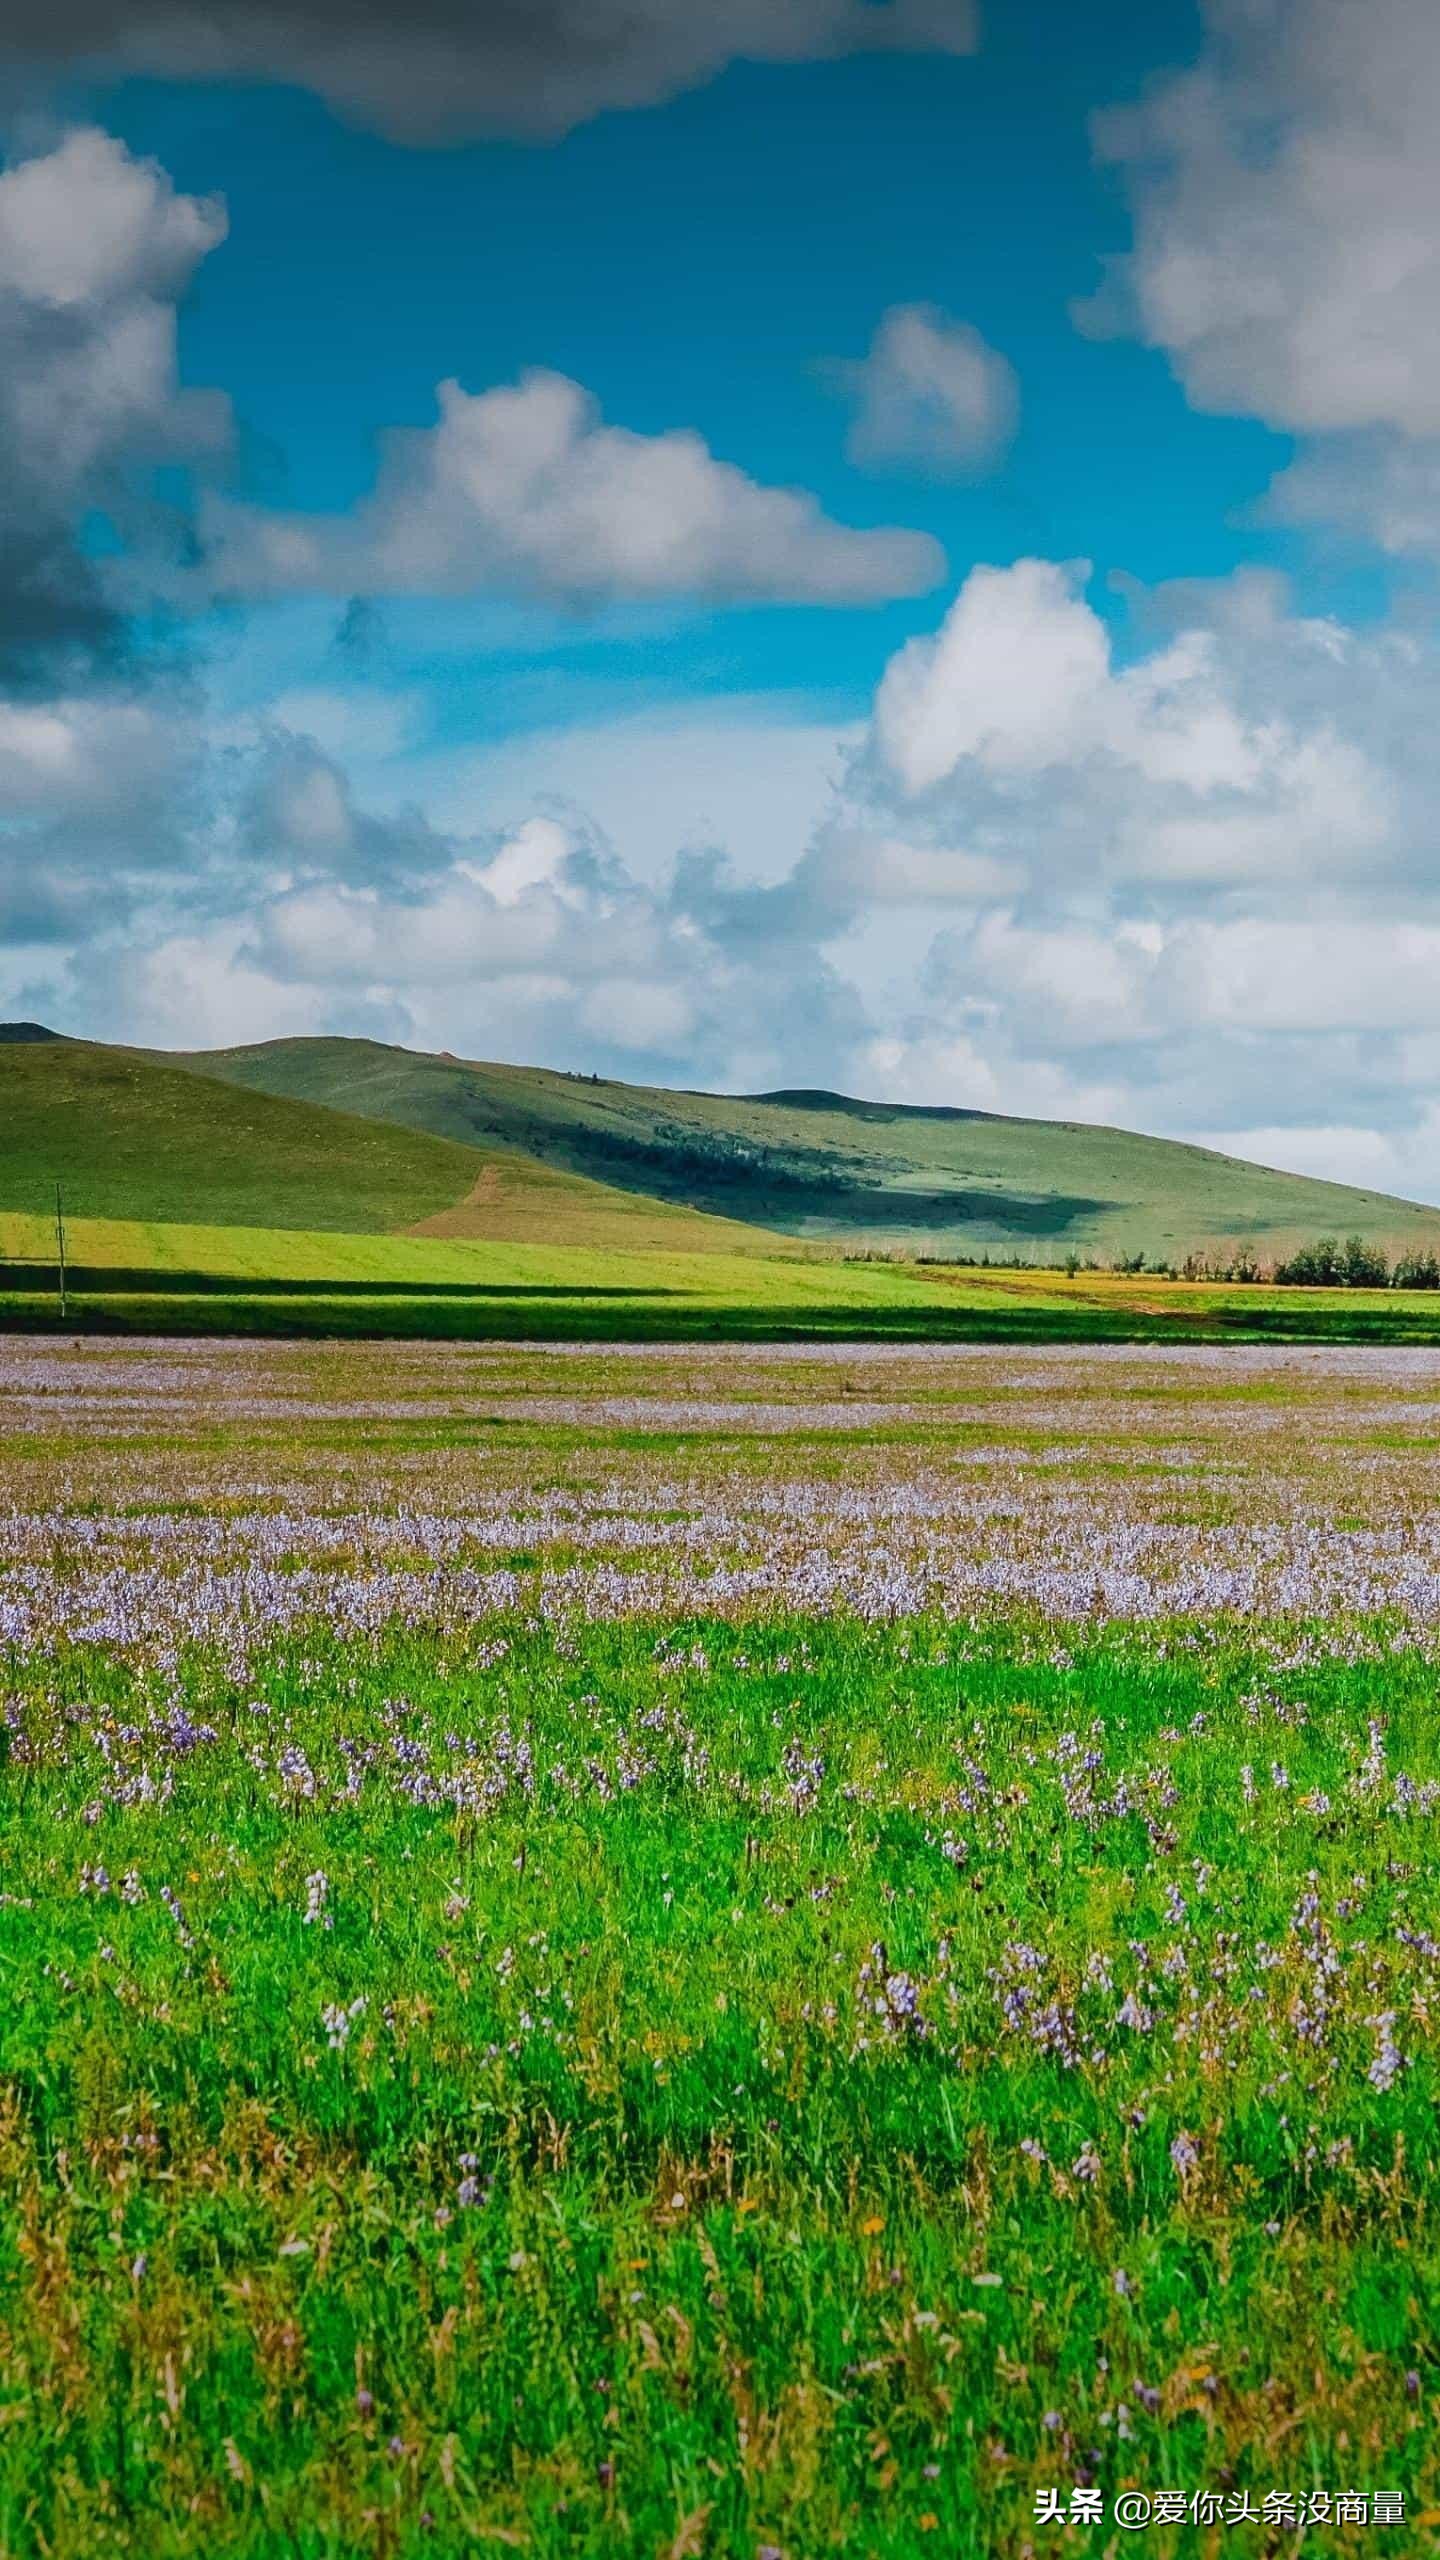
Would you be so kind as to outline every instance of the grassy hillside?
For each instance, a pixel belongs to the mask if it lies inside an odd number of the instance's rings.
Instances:
[[[820,1092],[742,1098],[664,1091],[534,1070],[415,1054],[363,1041],[309,1039],[197,1055],[186,1063],[254,1090],[295,1095],[470,1144],[515,1149],[570,1172],[798,1237],[942,1254],[1023,1253],[1053,1263],[1071,1252],[1170,1258],[1247,1243],[1276,1255],[1326,1232],[1360,1232],[1374,1243],[1401,1246],[1440,1236],[1440,1212],[1377,1194],[1265,1169],[1203,1149],[1107,1128],[859,1102]]]
[[[373,1234],[404,1231],[450,1238],[473,1236],[511,1242],[562,1240],[621,1250],[754,1248],[753,1233],[619,1192],[507,1151],[476,1148],[435,1133],[221,1082],[135,1052],[34,1035],[0,1040],[0,1210],[49,1219],[57,1180],[63,1185],[66,1218]]]

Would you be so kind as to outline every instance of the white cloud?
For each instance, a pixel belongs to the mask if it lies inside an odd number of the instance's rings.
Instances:
[[[1109,654],[1102,625],[1074,591],[1072,574],[1054,563],[1028,559],[1011,569],[979,568],[972,572],[936,637],[912,640],[888,666],[876,702],[876,736],[882,754],[908,795],[919,795],[972,759],[989,774],[1037,772],[1066,761],[1090,742],[1109,681]]]
[[[73,894],[28,938],[52,945],[50,1010],[96,1034],[190,1045],[297,1029],[349,1029],[461,1052],[629,1071],[659,1081],[723,1081],[739,1063],[761,1084],[798,1073],[810,1080],[848,1045],[862,1017],[855,999],[807,938],[747,936],[743,896],[723,890],[710,866],[648,885],[593,830],[537,813],[505,834],[442,838],[415,812],[389,819],[358,802],[347,778],[312,742],[281,736],[249,749],[230,746],[215,778],[227,796],[196,828],[192,865],[166,880],[120,863],[126,906],[93,913]],[[0,930],[6,916],[6,876],[0,859]]]
[[[857,1051],[858,1086],[907,1099],[1111,1122],[1195,1137],[1264,1130],[1267,1159],[1360,1179],[1366,1163],[1403,1191],[1440,1188],[1440,1116],[1427,1117],[1440,1063],[1432,1022],[1440,964],[1440,754],[1427,704],[1438,672],[1433,645],[1402,629],[1356,630],[1292,613],[1277,581],[1249,577],[1133,598],[1123,649],[1087,603],[1075,568],[1029,562],[973,573],[935,636],[898,652],[878,691],[870,748],[853,767],[850,810],[828,820],[792,884],[831,955],[863,992],[872,1035]]]
[[[1099,325],[1128,324],[1169,353],[1192,400],[1202,408],[1251,412],[1282,428],[1321,431],[1388,426],[1423,435],[1440,431],[1440,170],[1434,139],[1440,108],[1440,16],[1426,0],[1205,0],[1209,44],[1197,68],[1158,86],[1139,107],[1107,113],[1096,121],[1100,154],[1127,169],[1136,216],[1135,251],[1119,263]]]
[[[191,859],[189,822],[194,813],[202,746],[188,706],[153,695],[131,698],[104,693],[63,698],[0,700],[0,944],[54,945],[105,933],[123,924]],[[197,876],[207,866],[195,858]]]
[[[138,451],[151,463],[222,443],[229,429],[228,404],[217,395],[181,393],[176,366],[176,304],[202,259],[226,237],[226,218],[219,200],[178,195],[164,171],[99,131],[77,128],[47,152],[19,162],[0,175],[0,428],[6,465],[30,485],[67,496],[86,487],[93,473]]]
[[[450,595],[497,587],[575,603],[685,596],[742,602],[857,603],[922,593],[943,576],[944,556],[931,536],[897,529],[855,530],[831,522],[807,493],[760,486],[686,430],[648,437],[605,424],[584,388],[558,374],[532,370],[515,385],[472,395],[452,381],[440,385],[438,426],[390,434],[376,487],[351,518],[283,516],[215,499],[204,517],[214,578],[228,592]]]
[[[1049,916],[999,909],[940,939],[932,958],[937,982],[951,999],[962,986],[975,989],[975,1002],[1035,1035],[1053,1058],[1132,1049],[1171,1040],[1335,1041],[1337,1049],[1354,1034],[1395,1044],[1406,1032],[1421,1033],[1432,1019],[1440,962],[1440,919],[1422,924],[1368,924],[1352,909],[1315,924],[1298,915],[1213,918],[1178,915],[1144,936],[1120,910],[1094,920],[1060,907]]]
[[[219,200],[179,196],[158,163],[133,157],[121,142],[95,128],[74,128],[49,150],[19,161],[0,176],[0,273],[5,289],[31,308],[109,310],[119,301],[171,301],[204,256],[225,236],[226,220]]]
[[[1315,923],[1295,913],[1282,918],[1187,921],[1152,963],[1162,1015],[1222,1033],[1232,1028],[1339,1036],[1352,1032],[1391,1036],[1409,1029],[1423,1030],[1433,1018],[1436,986],[1440,979],[1440,922],[1370,921],[1352,909]]]
[[[564,828],[552,820],[537,818],[526,821],[476,875],[491,898],[501,907],[513,907],[533,890],[548,889],[568,904],[572,896],[566,877],[573,846]]]
[[[1189,627],[1131,666],[1115,666],[1108,631],[1080,591],[1081,571],[1042,561],[972,571],[936,637],[909,642],[887,669],[877,696],[874,730],[877,759],[903,805],[927,801],[935,820],[991,859],[1043,858],[1052,888],[1081,876],[1197,886],[1350,870],[1385,846],[1394,815],[1385,763],[1347,735],[1359,647],[1332,624],[1269,615],[1267,660],[1256,644],[1262,629]]]
[[[974,327],[928,305],[900,305],[884,314],[867,356],[860,362],[833,368],[857,408],[847,445],[850,458],[865,468],[910,464],[936,476],[970,472],[994,462],[1014,434],[1018,413],[1018,385],[1013,367]]]
[[[705,0],[449,0],[292,0],[248,0],[237,8],[208,0],[8,0],[0,33],[0,57],[46,65],[64,61],[116,75],[136,71],[174,78],[274,80],[314,89],[341,112],[401,140],[435,143],[488,132],[554,137],[607,109],[643,107],[704,82],[737,59],[785,63],[887,49],[962,55],[975,47],[977,20],[967,0]]]
[[[1440,155],[1440,15],[1429,0],[1203,0],[1208,40],[1196,68],[1156,85],[1141,104],[1096,118],[1098,152],[1125,171],[1136,218],[1134,250],[1114,262],[1101,293],[1075,308],[1080,324],[1099,333],[1133,333],[1168,355],[1191,401],[1201,409],[1249,414],[1304,438],[1298,459],[1276,479],[1266,510],[1273,519],[1330,522],[1391,554],[1440,555]]]
[[[1298,524],[1323,523],[1392,557],[1440,558],[1440,438],[1409,439],[1394,431],[1378,430],[1313,440],[1272,483],[1258,512],[1265,521]]]
[[[781,695],[684,700],[675,706],[522,733],[493,746],[433,753],[415,765],[416,785],[436,824],[462,834],[548,801],[584,810],[608,839],[624,847],[627,864],[638,877],[657,883],[670,874],[678,848],[709,844],[735,846],[750,876],[775,881],[790,873],[840,778],[844,758],[863,741],[865,723],[824,721]]]
[[[1128,655],[1118,653],[1070,567],[1032,562],[973,574],[934,639],[901,651],[879,690],[871,733],[832,780],[815,764],[815,829],[783,868],[750,849],[752,802],[733,803],[739,870],[712,842],[643,867],[574,811],[523,796],[516,771],[490,796],[461,794],[463,825],[438,826],[422,805],[379,810],[316,740],[277,727],[229,736],[219,759],[176,714],[173,738],[113,703],[90,736],[94,706],[14,705],[0,723],[0,783],[45,848],[46,905],[35,905],[32,861],[0,868],[0,903],[12,944],[50,945],[53,981],[96,1031],[190,1041],[284,1028],[357,1029],[420,1045],[628,1073],[644,1081],[728,1085],[822,1084],[909,1100],[1126,1123],[1176,1134],[1283,1130],[1323,1168],[1327,1131],[1364,1131],[1414,1190],[1440,1052],[1432,1027],[1440,951],[1434,652],[1404,633],[1351,631],[1291,614],[1276,582],[1245,580],[1137,599]],[[135,780],[110,811],[103,783],[128,763]],[[1336,1167],[1358,1161],[1358,1140],[1334,1138]]]
[[[1340,1124],[1305,1128],[1261,1126],[1199,1134],[1196,1142],[1219,1151],[1280,1170],[1404,1196],[1417,1166],[1417,1150],[1375,1130]],[[1434,1134],[1427,1130],[1424,1143]]]
[[[67,978],[56,989],[56,1002],[80,1036],[118,1036],[161,1047],[225,1046],[319,1033],[329,1028],[324,991],[279,980],[246,956],[247,924],[231,917],[196,933],[177,930],[146,942],[81,950]]]
[[[281,891],[262,905],[253,950],[275,974],[333,986],[409,990],[473,987],[521,973],[569,987],[591,985],[653,966],[663,976],[665,931],[661,908],[634,884],[621,866],[554,822],[532,820],[499,846],[452,849],[450,861],[434,878],[413,886],[397,875],[360,886],[338,877]]]
[[[620,975],[603,979],[583,997],[579,1019],[585,1030],[614,1050],[633,1055],[677,1054],[694,1029],[698,1013],[691,995],[682,985],[660,985],[649,979]]]
[[[838,821],[821,826],[800,875],[815,897],[850,915],[869,908],[978,906],[1013,897],[1025,886],[1023,865],[945,841],[927,843]]]
[[[447,868],[453,849],[413,804],[382,815],[358,804],[348,773],[311,739],[279,730],[261,734],[257,759],[244,767],[247,781],[236,813],[239,839],[248,853],[292,881],[324,875],[356,886],[379,882],[408,884]]]

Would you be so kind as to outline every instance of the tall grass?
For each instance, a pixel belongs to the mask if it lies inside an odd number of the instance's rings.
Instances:
[[[990,2554],[1050,2546],[1030,2517],[1044,2486],[1404,2489],[1414,2516],[1435,2503],[1438,1889],[1432,1857],[1440,1768],[1430,1666],[1356,1629],[1342,1655],[1296,1628],[1226,1635],[1191,1624],[1060,1641],[1033,1620],[551,1626],[515,1619],[349,1642],[316,1623],[238,1671],[215,1640],[138,1662],[107,1645],[58,1644],[11,1661],[0,1916],[1,2549],[78,2560],[424,2554]],[[1146,2548],[1190,2552],[1185,2528],[1154,2528]]]

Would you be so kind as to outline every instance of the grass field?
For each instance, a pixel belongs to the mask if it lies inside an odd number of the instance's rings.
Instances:
[[[1333,2522],[1307,2548],[1428,2550],[1440,2505],[1436,2106],[1440,1356],[1394,1352],[737,1350],[0,1343],[0,1635],[7,1650],[0,1968],[0,2550],[55,2560],[394,2560],[491,2550],[715,2560],[1115,2550],[1117,2497],[1215,2498],[1216,2525],[1152,2522],[1139,2545],[1164,2555],[1291,2549],[1293,2501],[1322,2492],[1404,2498],[1404,2525]],[[1035,2521],[1080,2486],[1103,2501],[1094,2532]]]
[[[600,1244],[527,1243],[79,1218],[67,1221],[69,1295],[62,1322],[53,1218],[0,1210],[0,1329],[495,1340],[863,1339],[1440,1341],[1440,1293],[1387,1290],[1315,1290],[1183,1283],[1150,1276],[940,1267],[884,1260],[848,1262],[771,1239],[771,1251],[613,1251]]]
[[[1440,1212],[1378,1194],[1268,1170],[1209,1151],[1108,1128],[865,1103],[826,1093],[749,1098],[659,1090],[526,1068],[423,1055],[357,1040],[295,1039],[195,1056],[189,1063],[250,1089],[302,1098],[474,1144],[515,1148],[570,1172],[798,1237],[972,1255],[1021,1253],[1056,1263],[1068,1252],[1179,1261],[1198,1250],[1226,1259],[1243,1243],[1274,1259],[1323,1234],[1360,1232],[1391,1250],[1437,1240]]]

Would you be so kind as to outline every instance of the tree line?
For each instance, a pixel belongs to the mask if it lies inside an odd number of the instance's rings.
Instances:
[[[1410,1248],[1393,1257],[1356,1233],[1348,1237],[1323,1236],[1279,1260],[1263,1264],[1251,1248],[1241,1247],[1231,1256],[1191,1254],[1177,1267],[1167,1266],[1170,1276],[1193,1280],[1321,1288],[1440,1290],[1440,1255],[1432,1248]],[[1124,1259],[1114,1267],[1134,1270],[1145,1265],[1133,1258]]]
[[[1002,1254],[989,1250],[913,1253],[902,1246],[854,1247],[842,1257],[848,1263],[914,1263],[918,1266],[1025,1271],[1063,1271],[1068,1277],[1100,1273],[1219,1284],[1440,1291],[1440,1255],[1432,1248],[1410,1248],[1392,1257],[1357,1234],[1346,1238],[1322,1237],[1279,1260],[1262,1260],[1252,1245],[1239,1245],[1231,1251],[1193,1251],[1178,1262],[1133,1250],[1104,1258],[1071,1250],[1061,1260],[1043,1263],[1021,1250]]]

